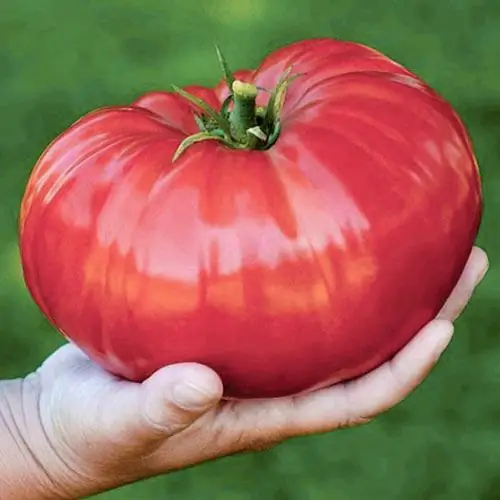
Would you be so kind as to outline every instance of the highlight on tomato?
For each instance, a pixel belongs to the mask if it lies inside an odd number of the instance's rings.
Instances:
[[[258,68],[232,72],[218,50],[224,77],[214,89],[193,85],[179,90],[147,92],[130,105],[101,108],[78,120],[51,143],[39,159],[27,183],[20,214],[20,246],[25,282],[36,304],[55,327],[105,369],[128,380],[141,381],[166,364],[191,361],[207,364],[221,375],[227,398],[279,397],[296,394],[357,377],[389,359],[437,314],[461,274],[478,232],[482,213],[481,179],[468,131],[450,104],[411,71],[373,49],[356,43],[329,39],[309,39],[285,46],[268,55]]]

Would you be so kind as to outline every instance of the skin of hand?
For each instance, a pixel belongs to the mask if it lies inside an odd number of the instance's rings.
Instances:
[[[365,423],[399,403],[425,378],[451,340],[454,321],[466,306],[475,288],[487,271],[488,261],[485,253],[475,246],[459,282],[436,319],[427,324],[408,345],[391,360],[361,378],[305,395],[272,400],[230,401],[221,400],[222,382],[209,367],[191,363],[165,367],[140,384],[118,379],[95,365],[75,346],[68,344],[60,348],[44,362],[38,370],[24,378],[0,382],[0,442],[2,446],[0,492],[1,499],[71,499],[84,497],[145,478],[176,470],[209,460],[241,452],[267,449],[295,436],[321,433]]]

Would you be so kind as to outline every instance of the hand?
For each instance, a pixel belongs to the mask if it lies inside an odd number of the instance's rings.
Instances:
[[[302,396],[273,400],[231,402],[221,401],[222,385],[217,375],[207,367],[195,364],[181,364],[163,368],[141,385],[117,379],[94,364],[77,348],[68,344],[56,351],[38,370],[19,383],[12,383],[6,392],[12,412],[21,412],[16,418],[20,432],[34,459],[42,467],[41,482],[51,498],[78,498],[137,480],[238,452],[265,449],[294,436],[330,431],[342,427],[364,423],[400,402],[424,379],[450,341],[453,330],[452,322],[461,313],[487,269],[487,257],[482,250],[475,247],[458,284],[437,318],[431,322],[393,359],[359,379]]]

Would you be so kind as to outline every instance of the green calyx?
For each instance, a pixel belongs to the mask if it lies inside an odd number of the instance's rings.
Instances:
[[[200,131],[183,140],[174,154],[173,161],[177,160],[189,147],[198,142],[209,140],[216,140],[230,148],[249,150],[265,150],[270,148],[278,139],[280,132],[280,117],[289,84],[299,75],[291,75],[291,67],[284,73],[275,87],[271,92],[266,106],[257,106],[256,101],[259,91],[269,91],[260,88],[251,83],[244,82],[235,79],[221,51],[216,47],[218,57],[229,91],[229,96],[222,104],[220,110],[216,110],[202,99],[174,86],[174,90],[191,103],[196,106],[195,119]]]

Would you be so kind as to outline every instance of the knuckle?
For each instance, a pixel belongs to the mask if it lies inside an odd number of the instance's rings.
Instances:
[[[339,423],[339,425],[335,428],[338,429],[344,429],[356,427],[370,423],[375,417],[376,416],[373,416],[369,417],[357,417],[349,418]]]
[[[274,412],[266,411],[257,411],[248,412],[238,404],[227,402],[221,409],[212,434],[215,446],[230,455],[251,452],[258,452],[267,451],[277,446],[291,435],[290,431],[285,423],[284,415],[280,415]]]
[[[189,412],[170,405],[165,405],[161,410],[157,409],[154,413],[144,412],[142,413],[142,417],[149,428],[153,431],[158,433],[158,434],[167,436],[176,434],[185,428],[187,424],[190,420],[190,416]]]

